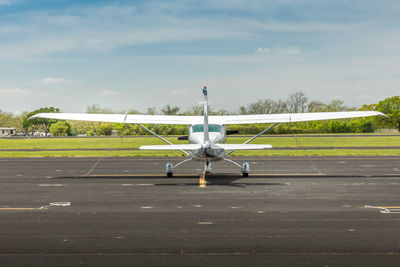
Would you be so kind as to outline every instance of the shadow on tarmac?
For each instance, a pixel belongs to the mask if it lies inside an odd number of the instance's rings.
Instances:
[[[167,181],[164,183],[152,183],[152,185],[157,186],[199,186],[199,181],[198,183],[199,175],[194,174],[190,175],[180,175],[180,174],[170,178],[163,175],[150,175],[142,174],[144,175],[137,174],[139,175],[101,175],[79,176],[65,176],[55,177],[52,179],[83,179],[87,180],[104,179],[112,180],[121,179],[146,179],[150,184],[152,179],[161,179]],[[257,186],[287,186],[289,183],[265,182],[253,182],[245,181],[241,182],[238,180],[251,178],[252,179],[271,178],[270,176],[242,177],[241,175],[229,174],[211,174],[206,177],[207,186],[231,186],[236,187]],[[179,179],[193,179],[195,182],[175,182]],[[280,176],[282,178],[286,176]]]

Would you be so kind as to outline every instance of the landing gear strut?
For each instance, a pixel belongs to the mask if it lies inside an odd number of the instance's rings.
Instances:
[[[250,166],[248,162],[244,162],[242,166],[241,166],[237,163],[236,162],[226,158],[224,158],[224,160],[234,164],[235,165],[240,168],[241,168],[242,173],[243,177],[248,177],[250,170]]]
[[[192,160],[192,158],[188,158],[188,159],[182,161],[178,163],[177,163],[174,167],[172,163],[168,162],[166,165],[166,171],[167,177],[171,177],[173,176],[174,168],[175,168],[184,163]]]

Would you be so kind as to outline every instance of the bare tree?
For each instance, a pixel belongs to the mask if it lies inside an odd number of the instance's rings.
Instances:
[[[275,103],[273,100],[269,99],[265,99],[263,100],[259,99],[257,102],[253,103],[250,104],[247,109],[249,114],[270,114],[273,109]]]
[[[192,115],[194,116],[199,115],[203,115],[203,106],[197,105],[193,105],[195,106],[192,106],[183,113],[185,115]]]
[[[287,103],[288,105],[288,111],[292,113],[301,113],[306,112],[307,108],[307,98],[303,92],[297,92],[289,96]]]
[[[284,113],[288,112],[288,106],[287,102],[280,99],[278,99],[275,103],[271,113]]]
[[[164,115],[177,115],[180,109],[178,106],[173,106],[167,105],[163,107],[162,110],[161,110]]]
[[[240,106],[239,110],[239,114],[244,115],[248,114],[248,111],[246,107],[244,106]]]
[[[155,115],[156,113],[156,108],[154,107],[150,107],[149,109],[148,107],[146,114],[149,115]]]

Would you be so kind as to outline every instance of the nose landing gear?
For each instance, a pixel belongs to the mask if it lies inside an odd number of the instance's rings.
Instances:
[[[211,169],[212,167],[211,162],[206,162],[205,167],[205,172],[207,173],[211,173]]]

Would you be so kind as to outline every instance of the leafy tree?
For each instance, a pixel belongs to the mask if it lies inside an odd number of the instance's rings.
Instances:
[[[3,127],[7,127],[11,126],[14,116],[11,112],[3,112],[1,109],[0,112],[0,126]]]
[[[325,111],[335,112],[340,111],[353,111],[357,109],[353,107],[349,107],[345,105],[344,106],[344,101],[340,100],[332,100],[327,106]]]
[[[365,104],[360,108],[357,110],[362,111],[372,111],[376,110],[376,108],[377,104]]]
[[[57,121],[57,122],[52,124],[50,127],[50,133],[54,134],[52,135],[55,136],[67,136],[71,134],[71,126],[68,122],[64,121]]]
[[[98,134],[101,135],[111,135],[112,133],[113,128],[112,124],[103,124],[99,127],[98,132]]]
[[[319,101],[311,101],[308,105],[307,110],[308,108],[308,112],[319,112],[326,111],[327,107],[328,106],[324,103]]]
[[[45,132],[46,137],[49,133],[50,127],[52,124],[57,122],[57,120],[47,119],[41,118],[37,118],[30,120],[28,119],[32,116],[39,113],[59,113],[60,109],[53,107],[43,107],[27,114],[23,119],[22,122],[22,126],[27,134],[29,131],[33,133],[36,129],[40,129]]]
[[[388,119],[377,118],[377,119],[380,124],[384,124],[396,127],[400,132],[400,96],[392,96],[394,97],[387,98],[381,101],[377,104],[376,109],[377,110],[383,113],[389,117]]]

